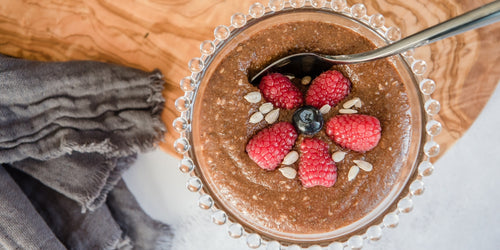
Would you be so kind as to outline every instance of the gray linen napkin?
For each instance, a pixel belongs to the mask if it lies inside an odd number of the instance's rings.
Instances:
[[[160,118],[164,102],[161,92],[164,84],[161,73],[157,70],[150,73],[126,67],[91,61],[53,62],[38,62],[12,58],[0,55],[0,163],[7,163],[35,207],[45,220],[46,224],[33,212],[33,225],[27,224],[15,231],[10,224],[24,216],[25,211],[10,215],[0,210],[0,230],[4,232],[0,241],[0,247],[10,248],[16,244],[26,246],[21,248],[60,249],[56,247],[46,247],[28,232],[46,237],[55,235],[69,249],[128,249],[134,244],[140,249],[170,248],[169,240],[172,235],[168,226],[152,220],[140,208],[131,194],[124,191],[114,199],[118,205],[113,202],[104,203],[108,194],[120,179],[121,175],[135,159],[137,153],[153,149],[162,138],[165,130]],[[0,203],[17,205],[19,201],[8,195],[1,195]],[[20,170],[32,177],[19,174],[14,169]],[[47,224],[54,231],[53,235],[47,230]],[[107,206],[113,207],[113,217]]]
[[[0,163],[10,163],[14,167],[26,172],[46,185],[58,191],[81,204],[83,211],[96,209],[105,201],[106,195],[118,180],[125,169],[127,159],[135,157],[136,153],[152,150],[163,137],[164,127],[160,118],[164,102],[161,92],[164,84],[161,73],[157,70],[149,73],[127,67],[91,61],[47,62],[30,61],[0,55]]]
[[[3,167],[0,164],[0,249],[32,249],[35,241],[39,249],[66,249],[52,232],[40,215],[37,212],[23,192]]]

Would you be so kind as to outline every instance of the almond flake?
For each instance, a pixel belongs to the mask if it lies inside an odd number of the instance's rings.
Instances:
[[[295,76],[291,75],[284,75],[291,80],[295,78]]]
[[[343,108],[348,109],[352,108],[354,106],[359,102],[361,102],[360,98],[356,97],[352,99],[347,101],[343,104]]]
[[[265,117],[266,122],[270,124],[271,124],[277,121],[279,117],[279,109],[275,109],[268,113]]]
[[[344,114],[353,114],[357,113],[357,110],[351,109],[341,109],[340,108],[339,113]]]
[[[373,167],[374,166],[370,163],[362,160],[353,160],[354,163],[361,169],[368,172],[371,171],[372,171]]]
[[[328,104],[326,104],[322,106],[319,111],[320,111],[321,114],[326,114],[331,110],[331,106]]]
[[[312,78],[310,76],[306,76],[301,79],[301,84],[303,85],[307,85],[311,82]]]
[[[359,172],[359,167],[357,166],[352,166],[349,171],[348,174],[348,181],[352,181],[357,175]]]
[[[259,107],[259,111],[264,114],[266,114],[270,112],[274,108],[272,103],[268,102],[263,104]]]
[[[347,153],[342,151],[338,151],[332,154],[332,159],[335,161],[333,162],[338,162],[342,161]]]
[[[249,122],[251,123],[255,123],[253,124],[260,122],[264,117],[262,113],[258,112],[255,113],[251,116]]]
[[[282,164],[285,165],[290,165],[294,163],[298,160],[299,156],[298,152],[294,151],[290,151],[284,158]]]
[[[281,167],[283,168],[279,168],[279,170],[282,174],[285,177],[289,179],[294,179],[296,177],[297,173],[297,172],[294,168],[288,167]]]
[[[261,101],[262,97],[260,92],[254,91],[256,92],[251,92],[244,96],[244,97],[248,102],[252,103],[256,103],[260,101]]]

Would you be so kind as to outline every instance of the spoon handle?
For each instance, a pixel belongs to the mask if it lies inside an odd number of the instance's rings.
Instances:
[[[370,61],[390,56],[404,52],[410,49],[419,47],[425,45],[474,29],[491,24],[500,20],[500,0],[495,1],[473,10],[421,31],[400,40],[389,45],[367,52],[356,54],[336,56],[325,55],[326,59],[335,63],[357,63]]]

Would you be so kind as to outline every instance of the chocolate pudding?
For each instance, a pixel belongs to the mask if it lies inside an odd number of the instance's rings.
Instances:
[[[351,30],[335,24],[303,20],[277,25],[254,34],[230,49],[209,77],[206,86],[201,86],[196,100],[192,129],[196,159],[206,185],[210,186],[212,196],[240,219],[258,227],[278,232],[297,234],[312,234],[330,232],[360,220],[380,204],[391,191],[403,171],[403,163],[407,161],[412,128],[412,119],[406,85],[389,59],[354,65],[339,65],[332,68],[343,73],[352,82],[352,88],[348,96],[323,116],[325,122],[339,113],[344,103],[357,97],[361,100],[361,105],[356,108],[357,113],[374,116],[379,119],[382,129],[381,139],[375,148],[365,153],[355,152],[336,145],[327,135],[324,128],[313,137],[328,143],[330,154],[339,151],[347,152],[344,159],[336,163],[338,176],[335,184],[329,188],[318,186],[307,188],[302,186],[298,176],[291,179],[287,178],[279,171],[264,170],[251,160],[244,148],[248,142],[259,130],[271,126],[265,120],[255,123],[249,123],[250,118],[266,100],[251,104],[244,97],[247,93],[259,91],[258,87],[249,83],[248,72],[261,69],[278,58],[301,52],[316,52],[326,54],[351,54],[372,50],[376,46],[366,38]],[[363,160],[373,165],[373,171],[360,171],[354,179],[348,181],[348,173],[355,160]],[[286,121],[291,123],[294,110],[280,109],[277,122]],[[304,93],[309,86],[301,84],[301,78],[292,78],[293,83]],[[300,152],[300,144],[307,135],[299,134],[293,150]],[[289,166],[298,169],[298,161]]]

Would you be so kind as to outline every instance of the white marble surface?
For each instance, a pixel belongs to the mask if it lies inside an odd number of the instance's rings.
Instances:
[[[500,141],[500,87],[498,87],[487,105],[476,121],[461,139],[436,163],[433,175],[424,179],[426,190],[422,196],[415,198],[413,212],[400,216],[400,223],[397,228],[384,230],[381,241],[365,244],[364,249],[483,249],[500,249],[500,187]],[[197,249],[214,250],[247,249],[244,239],[234,240],[227,235],[225,226],[218,226],[210,222],[209,213],[197,207],[197,194],[189,192],[185,187],[187,176],[180,173],[177,167],[177,160],[159,150],[141,155],[136,163],[124,176],[126,182],[145,210],[153,217],[172,225],[176,235],[173,242],[173,250],[193,250]]]

